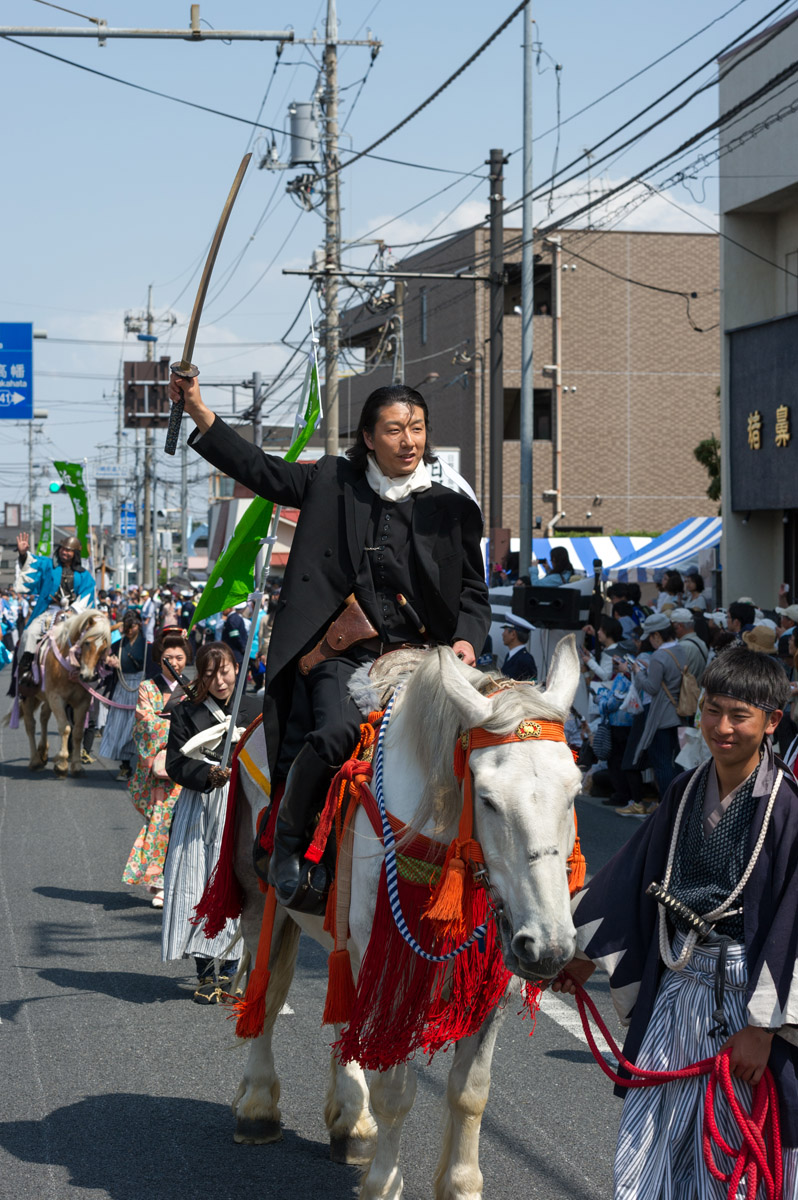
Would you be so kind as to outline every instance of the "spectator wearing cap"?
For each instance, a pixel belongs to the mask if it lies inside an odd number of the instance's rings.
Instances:
[[[683,670],[687,663],[687,656],[676,637],[669,618],[665,613],[656,612],[647,617],[642,626],[642,635],[651,645],[653,653],[647,667],[639,665],[639,660],[634,665],[635,683],[639,691],[647,693],[651,698],[645,724],[635,752],[634,765],[640,766],[644,751],[654,775],[661,799],[679,769],[674,762],[679,749],[677,729],[681,723],[677,708]]]
[[[669,614],[674,633],[681,648],[685,653],[689,670],[700,685],[708,658],[708,650],[704,643],[695,630],[694,614],[685,608],[676,608]]]
[[[762,623],[754,626],[754,628],[741,634],[742,642],[748,649],[756,652],[775,656],[778,652],[776,640],[776,630],[767,624]]]
[[[742,645],[742,632],[749,632],[753,629],[756,616],[756,609],[754,604],[745,600],[733,601],[729,606],[727,617],[727,629],[734,634],[737,644]]]
[[[502,667],[502,673],[509,678],[519,680],[535,680],[537,676],[537,668],[535,660],[526,648],[533,626],[523,618],[509,614],[502,627],[502,640],[508,652]]]
[[[789,666],[793,666],[789,649],[790,638],[798,625],[798,604],[793,604],[786,607],[777,607],[776,612],[780,619],[778,646],[779,657]]]

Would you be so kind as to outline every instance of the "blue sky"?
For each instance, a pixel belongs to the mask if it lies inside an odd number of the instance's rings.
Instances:
[[[90,464],[116,457],[115,382],[122,359],[143,357],[143,346],[124,334],[123,313],[144,308],[150,283],[158,316],[176,315],[176,326],[160,325],[159,352],[178,358],[204,252],[242,153],[254,147],[254,159],[224,239],[195,356],[205,378],[233,381],[276,372],[288,353],[278,343],[301,306],[308,282],[280,274],[283,266],[305,267],[324,236],[319,213],[302,211],[284,191],[295,170],[277,174],[255,168],[272,135],[95,76],[0,40],[0,66],[4,95],[3,271],[0,286],[0,321],[31,321],[50,336],[35,345],[36,403],[50,414],[36,443],[36,458],[87,457]],[[534,5],[541,51],[534,98],[536,181],[548,179],[554,159],[566,165],[706,61],[776,5],[758,0],[673,0],[668,6],[619,0],[604,4],[542,0]],[[504,188],[509,201],[521,195],[522,87],[522,19],[520,15],[479,60],[421,115],[374,152],[418,167],[363,158],[342,176],[343,237],[359,240],[376,227],[400,258],[403,244],[464,226],[488,213],[484,161],[492,145],[511,153]],[[469,56],[515,6],[511,3],[338,0],[340,37],[365,38],[368,27],[384,44],[370,71],[367,49],[341,48],[343,150],[364,148],[412,110]],[[287,46],[275,70],[275,44],[121,40],[28,38],[29,45],[106,73],[253,121],[268,90],[260,121],[283,130],[289,101],[311,99],[320,51]],[[630,228],[715,228],[717,164],[685,157],[690,177],[634,208],[623,219]],[[717,90],[713,86],[633,146],[592,169],[591,192],[630,177],[716,118]],[[200,16],[216,29],[294,28],[300,37],[323,31],[326,3],[309,0],[264,4],[248,0],[203,0]],[[187,27],[189,0],[91,0],[90,13],[117,27]],[[27,429],[3,421],[0,442],[0,499],[24,499],[27,492]],[[5,0],[2,23],[17,26],[86,25],[79,19],[32,0]],[[631,129],[635,133],[716,74],[712,64]],[[585,198],[585,176],[551,196],[555,217]],[[202,473],[192,467],[191,513],[199,518],[206,510]],[[687,39],[687,44],[598,104],[599,97]],[[176,481],[178,465],[159,457],[159,470]],[[348,261],[367,263],[370,250],[349,251]],[[125,461],[132,467],[132,433],[125,437]],[[557,76],[562,120],[557,150]],[[599,219],[618,220],[619,201]],[[669,166],[654,176],[662,184],[675,173]],[[304,315],[293,333],[306,333]]]

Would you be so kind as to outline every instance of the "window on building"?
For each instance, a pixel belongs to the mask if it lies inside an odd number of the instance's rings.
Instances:
[[[533,417],[534,433],[534,440],[552,441],[552,389],[535,389],[534,391],[534,413]],[[520,441],[520,388],[504,388],[504,439]]]
[[[428,340],[428,298],[426,288],[422,288],[419,294],[420,316],[420,340],[422,345],[426,345]]]
[[[551,268],[549,263],[536,261],[534,269],[534,315],[551,315],[552,307]],[[522,264],[518,262],[507,262],[505,266],[506,283],[504,293],[504,313],[509,315],[520,313],[522,300],[521,269]]]

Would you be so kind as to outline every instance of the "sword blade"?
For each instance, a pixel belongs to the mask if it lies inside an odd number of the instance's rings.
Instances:
[[[192,358],[201,316],[212,273],[227,223],[252,155],[251,151],[243,157],[232,185],[214,234],[206,261],[188,325],[182,360],[180,364],[180,369],[187,370],[192,366]]]

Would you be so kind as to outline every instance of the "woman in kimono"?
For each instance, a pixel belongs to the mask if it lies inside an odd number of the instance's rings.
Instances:
[[[166,773],[165,756],[171,713],[183,697],[183,690],[169,671],[169,665],[180,675],[194,656],[185,631],[179,628],[164,629],[164,633],[152,649],[153,660],[160,669],[153,679],[141,681],[132,735],[138,754],[137,764],[127,787],[131,800],[144,819],[144,824],[135,841],[122,876],[124,884],[144,886],[153,895],[152,906],[163,908],[163,874],[174,805],[181,786],[172,782]]]
[[[166,768],[169,778],[182,788],[175,807],[164,875],[164,914],[162,934],[162,961],[194,957],[200,987],[194,994],[195,1002],[211,1004],[221,1000],[221,986],[228,985],[238,966],[231,960],[218,965],[236,936],[237,922],[229,920],[216,938],[206,939],[201,925],[192,924],[193,913],[219,857],[225,820],[230,769],[221,767],[219,760],[228,724],[238,668],[228,645],[217,642],[201,646],[197,654],[196,700],[186,699],[176,707],[171,722],[166,754]],[[260,710],[256,697],[242,697],[235,741]]]
[[[111,706],[104,726],[100,748],[100,757],[120,760],[117,780],[129,781],[136,758],[136,747],[133,740],[133,727],[136,715],[136,700],[144,672],[146,645],[141,626],[141,618],[134,610],[127,610],[122,621],[122,637],[116,654],[107,656],[106,664],[116,668],[116,680],[111,696],[115,706]]]

